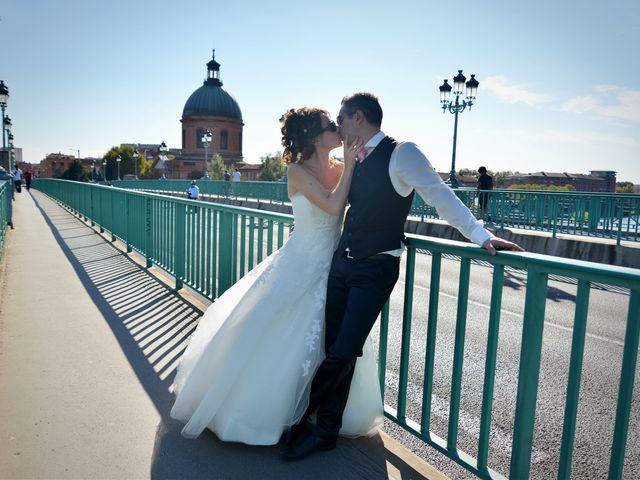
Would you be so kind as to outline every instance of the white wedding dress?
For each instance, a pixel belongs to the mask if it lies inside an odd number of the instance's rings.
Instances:
[[[210,306],[202,318],[180,362],[173,387],[177,397],[171,412],[172,417],[185,423],[181,435],[194,439],[207,427],[221,439],[255,445],[275,445],[287,427],[298,422],[308,405],[310,384],[317,368],[324,357],[324,309],[328,273],[333,253],[338,241],[342,217],[332,217],[314,205],[304,195],[298,194],[291,197],[295,222],[295,231],[285,245],[262,262],[235,284]],[[356,365],[350,394],[343,418],[342,436],[372,435],[383,421],[381,394],[373,345],[369,338]]]

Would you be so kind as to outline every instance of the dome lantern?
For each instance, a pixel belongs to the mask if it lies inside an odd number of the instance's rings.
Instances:
[[[222,82],[220,79],[220,64],[215,61],[215,48],[212,51],[212,59],[207,64],[207,78],[204,83],[204,85],[209,85],[222,86]]]

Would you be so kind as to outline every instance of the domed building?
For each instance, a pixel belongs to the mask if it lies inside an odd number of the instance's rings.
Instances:
[[[225,165],[230,171],[245,166],[243,162],[242,143],[243,126],[242,113],[238,102],[226,91],[222,87],[223,83],[220,78],[220,65],[215,59],[215,49],[211,60],[206,64],[207,70],[207,77],[202,86],[193,92],[187,100],[184,106],[181,120],[182,126],[182,151],[180,156],[174,159],[171,166],[171,178],[194,178],[196,171],[202,173],[204,169],[205,147],[203,137],[206,131],[210,132],[211,139],[206,152],[208,161],[215,154],[220,154],[224,161]]]

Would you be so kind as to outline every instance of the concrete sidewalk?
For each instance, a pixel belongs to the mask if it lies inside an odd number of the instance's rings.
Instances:
[[[40,193],[32,190],[17,194],[14,209],[15,230],[10,230],[0,268],[0,478],[123,479],[153,478],[158,479],[439,479],[445,477],[384,434],[368,439],[340,440],[337,451],[321,452],[299,463],[282,463],[278,454],[280,447],[253,447],[219,441],[208,431],[193,441],[180,437],[181,424],[168,417],[174,397],[168,392],[176,365],[206,304],[194,294],[171,292],[167,277],[157,269],[144,269],[135,255],[127,256],[121,248]]]

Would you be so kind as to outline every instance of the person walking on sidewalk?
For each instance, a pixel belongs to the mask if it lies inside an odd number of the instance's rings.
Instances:
[[[21,189],[23,174],[22,170],[16,165],[15,167],[14,165],[13,176],[14,184],[16,192],[20,193]]]

